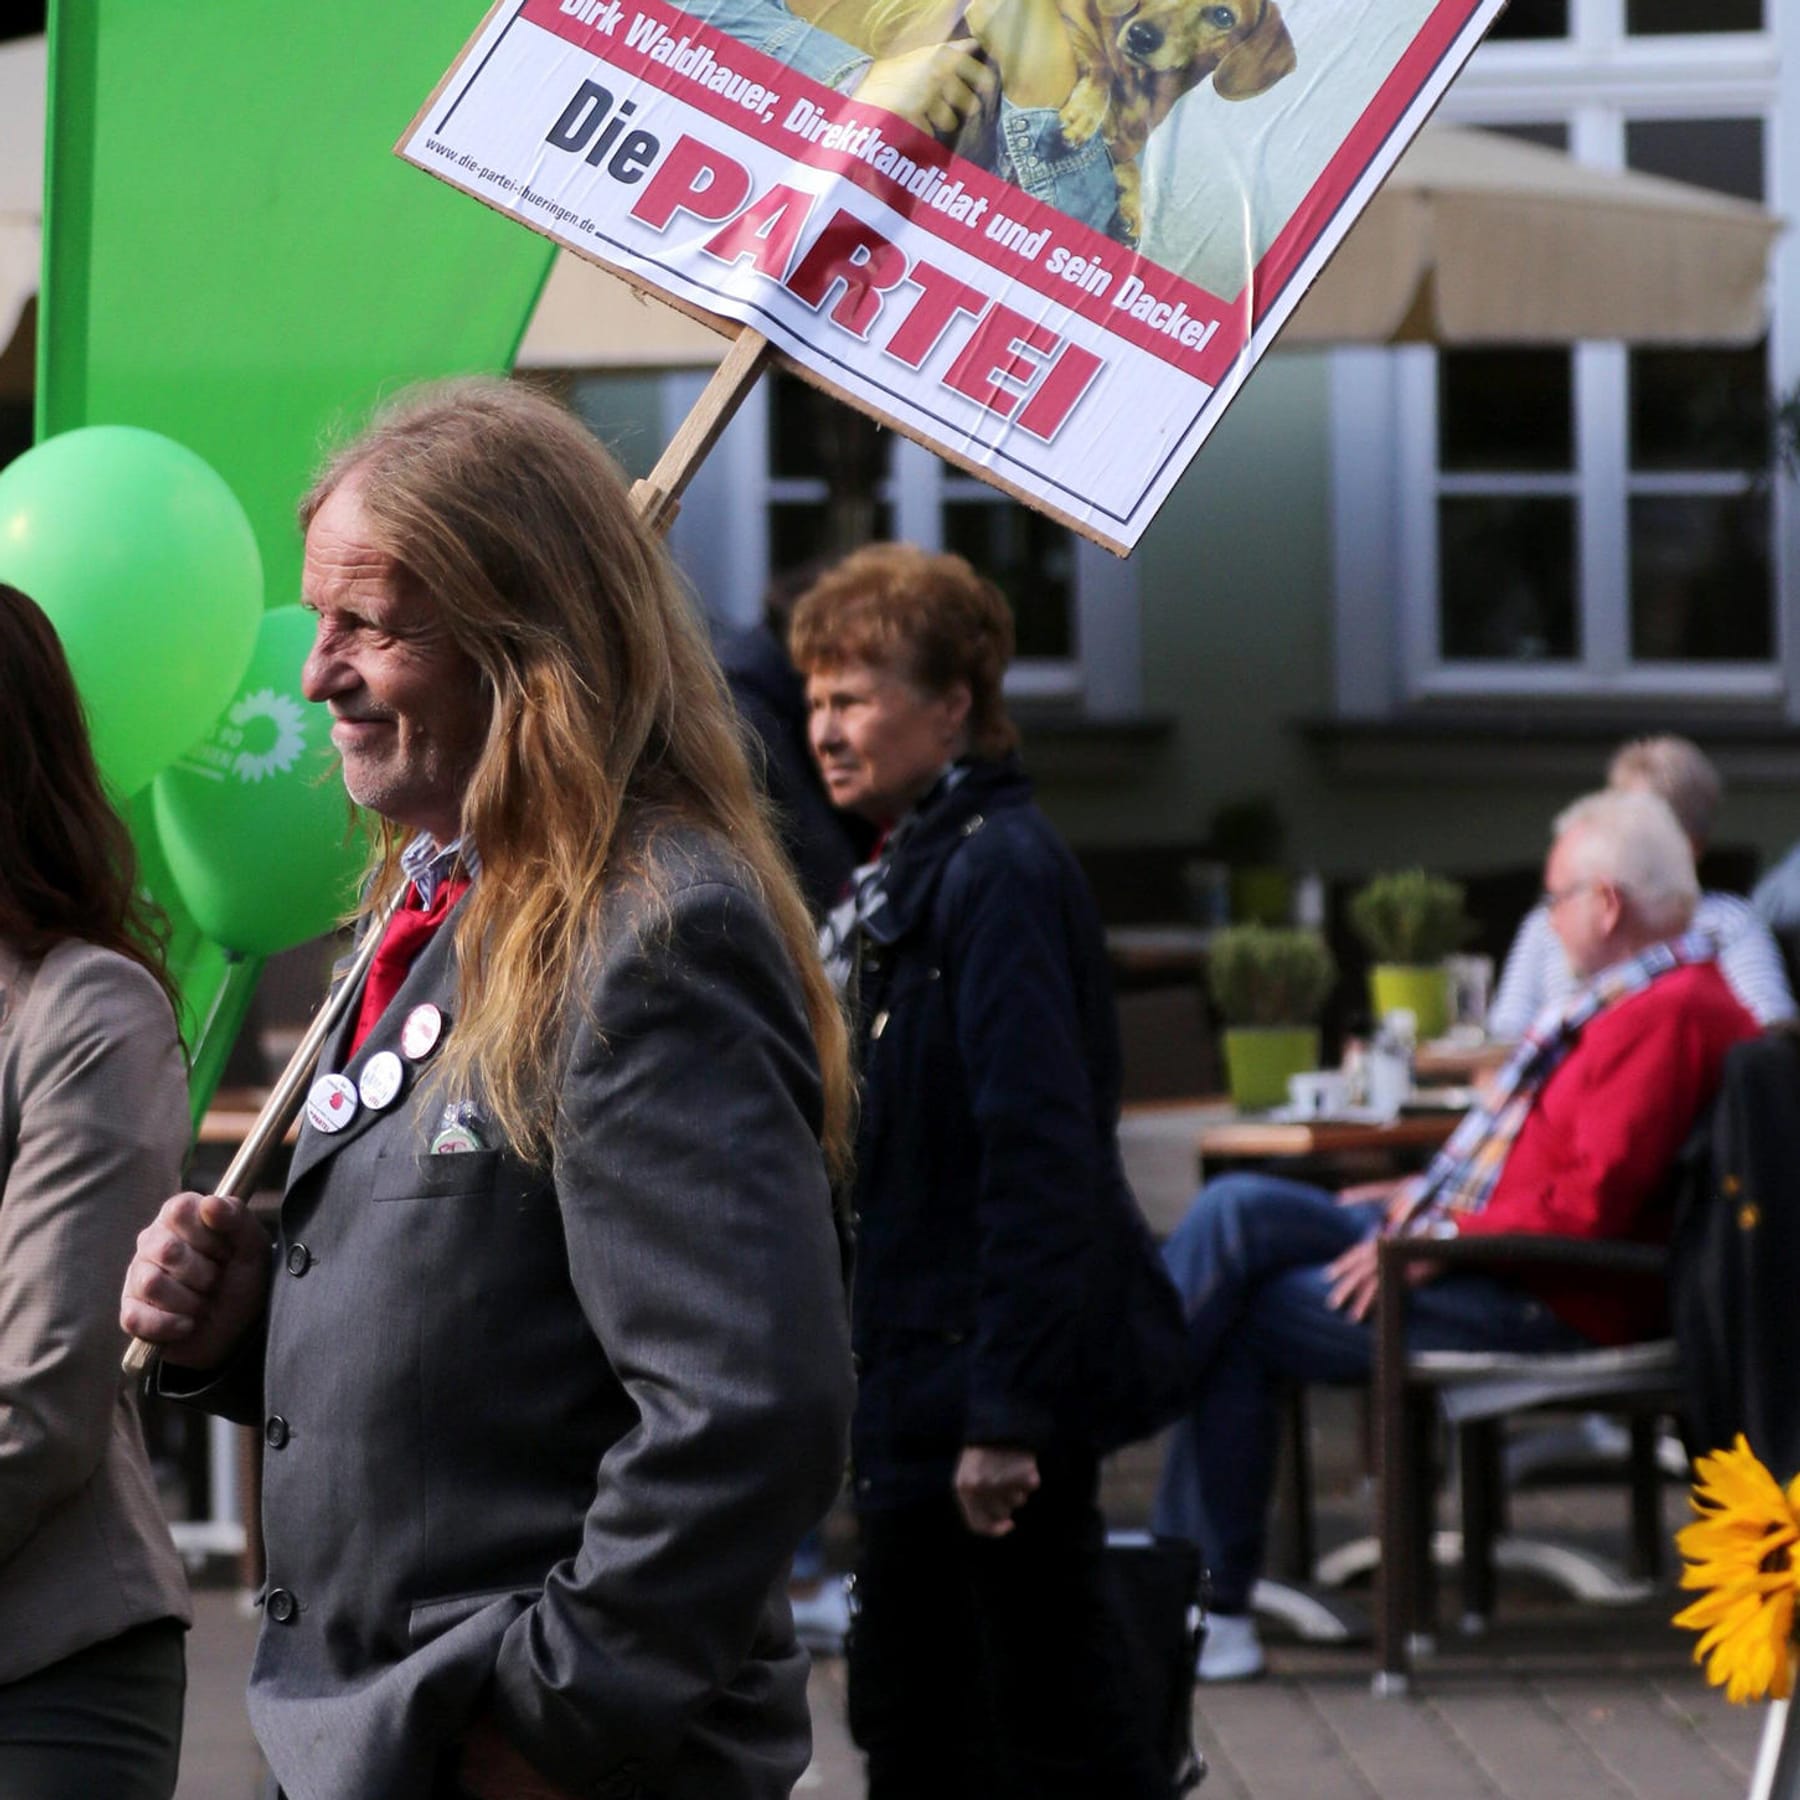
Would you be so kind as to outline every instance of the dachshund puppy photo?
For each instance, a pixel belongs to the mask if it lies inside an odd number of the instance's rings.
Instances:
[[[1215,93],[1228,100],[1244,100],[1265,92],[1297,66],[1296,52],[1275,0],[1057,0],[1074,52],[1080,77],[1059,115],[1065,141],[1080,144],[1099,132],[1112,158],[1119,192],[1119,215],[1129,242],[1137,242],[1142,230],[1141,178],[1137,160],[1152,133],[1181,96],[1211,76]]]
[[[1113,233],[1134,245],[1142,233],[1141,176],[1137,161],[1152,132],[1184,94],[1211,77],[1215,94],[1238,101],[1262,94],[1297,67],[1296,50],[1275,0],[787,0],[791,10],[880,59],[922,55],[950,40],[992,65],[1004,60],[990,54],[990,40],[1003,28],[1018,36],[1060,30],[1072,53],[1076,80],[1057,117],[1064,142],[1080,145],[1099,133],[1111,158],[1118,197]],[[955,106],[961,122],[938,133],[961,154],[983,167],[993,166],[994,102],[985,91],[981,104]]]

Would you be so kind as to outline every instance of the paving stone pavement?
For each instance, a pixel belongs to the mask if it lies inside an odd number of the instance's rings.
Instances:
[[[1671,1581],[1645,1601],[1617,1609],[1578,1605],[1516,1576],[1502,1576],[1493,1629],[1484,1639],[1463,1640],[1453,1627],[1454,1582],[1443,1583],[1441,1654],[1420,1665],[1412,1697],[1378,1700],[1370,1693],[1368,1649],[1308,1647],[1270,1636],[1270,1678],[1253,1684],[1196,1690],[1195,1734],[1213,1769],[1200,1800],[1745,1800],[1763,1718],[1761,1709],[1728,1707],[1688,1660],[1691,1640],[1668,1623],[1681,1601]],[[202,1589],[189,1651],[189,1711],[179,1800],[255,1800],[260,1766],[244,1715],[242,1692],[256,1627],[233,1591]],[[1364,1435],[1355,1396],[1318,1392],[1313,1404],[1319,1543],[1325,1549],[1367,1530],[1373,1511],[1361,1448]],[[1578,1481],[1516,1492],[1511,1509],[1515,1529],[1616,1556],[1624,1545],[1625,1499],[1619,1488]],[[858,1759],[844,1727],[843,1663],[825,1659],[812,1674],[815,1758],[796,1791],[807,1800],[865,1800]],[[1159,1462],[1156,1445],[1132,1447],[1109,1465],[1104,1492],[1109,1517],[1122,1526],[1143,1523]],[[834,1514],[826,1536],[835,1557],[848,1555],[847,1522]],[[1665,1521],[1671,1528],[1684,1512],[1677,1485],[1664,1491]]]
[[[1502,1621],[1481,1645],[1452,1644],[1422,1669],[1413,1698],[1377,1700],[1369,1692],[1366,1652],[1272,1644],[1272,1674],[1262,1682],[1196,1692],[1196,1733],[1213,1769],[1202,1800],[1743,1800],[1762,1719],[1758,1709],[1730,1708],[1703,1685],[1660,1601],[1608,1616],[1563,1604],[1534,1606],[1526,1599],[1527,1617]],[[190,1698],[179,1800],[256,1800],[260,1766],[243,1712],[242,1687],[256,1628],[234,1593],[213,1589],[197,1594],[198,1624],[190,1639]],[[829,1659],[816,1665],[812,1685],[816,1757],[795,1792],[809,1800],[864,1800],[857,1758],[843,1727],[843,1664]]]

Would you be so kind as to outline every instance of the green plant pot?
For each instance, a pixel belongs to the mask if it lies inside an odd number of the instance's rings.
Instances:
[[[1415,1016],[1417,1041],[1423,1043],[1443,1036],[1450,1024],[1450,985],[1448,972],[1442,965],[1401,965],[1377,964],[1370,969],[1371,1005],[1378,1023],[1394,1010],[1408,1010]]]
[[[1285,926],[1290,922],[1292,885],[1289,871],[1279,866],[1244,865],[1231,868],[1229,880],[1232,923],[1257,923],[1275,927]]]
[[[1322,1035],[1317,1027],[1230,1027],[1222,1033],[1229,1092],[1234,1105],[1241,1110],[1259,1110],[1286,1102],[1288,1076],[1318,1068]]]

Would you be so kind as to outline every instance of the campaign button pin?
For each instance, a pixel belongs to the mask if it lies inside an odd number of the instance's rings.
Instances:
[[[438,1043],[443,1027],[442,1015],[438,1007],[428,1002],[412,1008],[404,1022],[400,1040],[402,1050],[409,1059],[416,1061],[428,1056]]]
[[[477,1133],[464,1124],[445,1128],[436,1134],[430,1142],[430,1155],[441,1155],[474,1152],[485,1148]]]
[[[308,1122],[319,1132],[334,1134],[344,1129],[354,1118],[358,1109],[357,1087],[344,1075],[335,1073],[322,1076],[314,1082],[309,1092],[306,1108]]]
[[[383,1110],[392,1103],[400,1091],[404,1080],[404,1065],[393,1051],[381,1051],[370,1058],[359,1076],[358,1091],[363,1104],[376,1111]]]

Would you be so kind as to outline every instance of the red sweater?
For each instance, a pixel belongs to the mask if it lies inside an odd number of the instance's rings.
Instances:
[[[1716,1092],[1726,1049],[1759,1029],[1712,963],[1684,965],[1602,1012],[1584,1028],[1575,1046],[1541,1089],[1483,1211],[1458,1218],[1461,1235],[1528,1233],[1666,1243],[1671,1230],[1665,1180],[1688,1133]],[[1522,1269],[1518,1277],[1562,1318],[1596,1343],[1618,1345],[1666,1329],[1661,1283]]]

